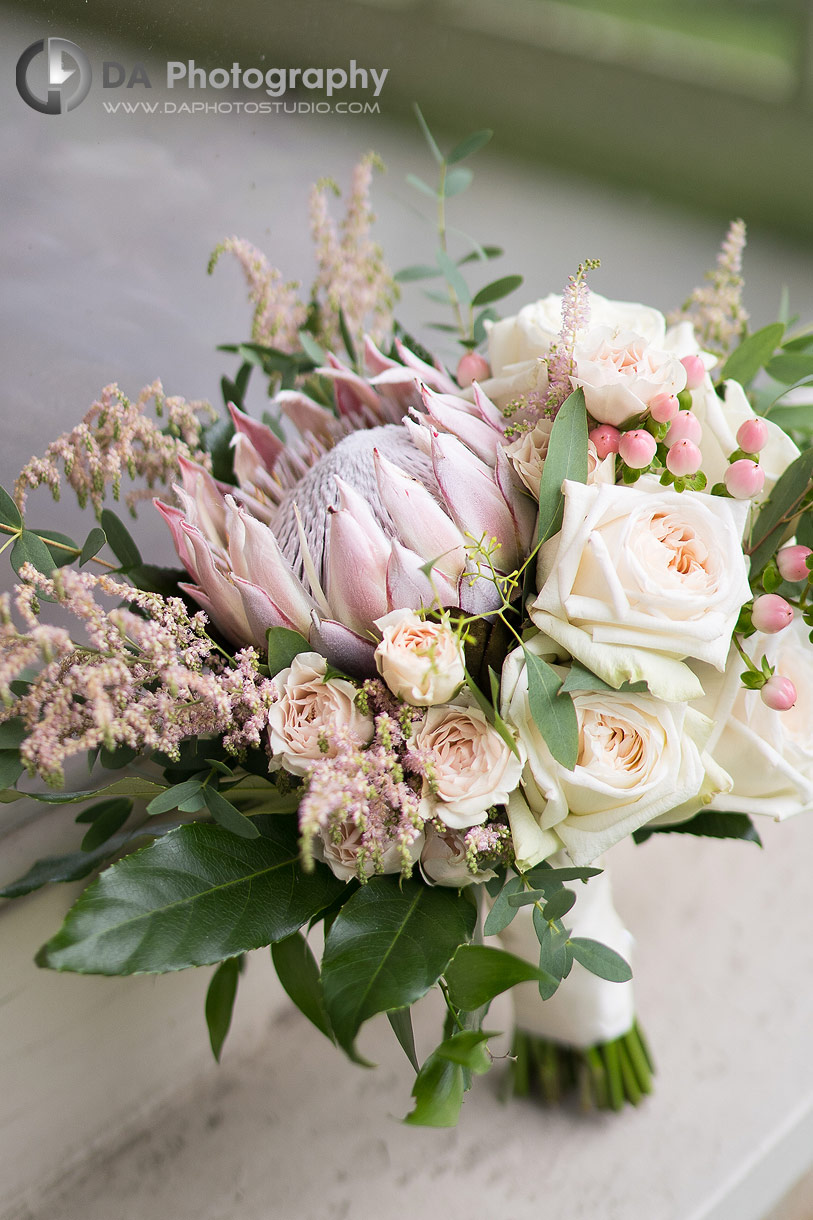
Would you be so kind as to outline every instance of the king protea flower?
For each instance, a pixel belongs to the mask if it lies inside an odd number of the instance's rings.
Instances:
[[[352,673],[374,672],[373,653],[380,635],[374,621],[396,608],[459,606],[468,612],[487,613],[501,604],[502,595],[481,555],[485,547],[497,572],[511,573],[529,549],[537,509],[505,456],[502,415],[476,386],[470,402],[442,369],[426,364],[399,343],[400,362],[387,358],[368,339],[365,350],[366,379],[332,356],[319,372],[334,383],[335,415],[298,390],[278,393],[276,405],[299,432],[298,439],[286,445],[271,429],[233,408],[236,487],[220,484],[201,466],[182,460],[177,507],[155,502],[171,528],[177,552],[195,583],[184,586],[232,643],[264,648],[267,628],[279,626],[295,629],[336,666]]]

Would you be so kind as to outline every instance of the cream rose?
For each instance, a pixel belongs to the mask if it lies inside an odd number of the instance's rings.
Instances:
[[[514,754],[478,708],[469,704],[469,699],[461,695],[455,704],[430,708],[414,740],[415,750],[425,753],[431,768],[431,779],[424,780],[420,812],[425,821],[435,816],[452,829],[460,829],[485,822],[489,807],[506,803],[509,793],[517,786],[522,770],[522,759]]]
[[[521,648],[507,657],[502,674],[502,716],[517,732],[527,758],[522,778],[523,797],[539,825],[541,853],[549,855],[549,831],[553,830],[576,865],[587,865],[612,845],[658,816],[669,813],[672,821],[685,820],[709,802],[716,793],[730,786],[729,777],[703,752],[713,723],[686,703],[668,703],[648,695],[602,690],[574,694],[573,701],[578,722],[579,744],[577,763],[571,772],[555,760],[530,713],[526,664]],[[540,656],[550,647],[544,638],[536,637],[525,646]],[[527,858],[529,851],[527,840],[522,854]]]
[[[733,775],[733,790],[714,800],[712,807],[725,811],[762,814],[781,819],[803,812],[813,812],[813,654],[804,622],[797,616],[788,628],[772,636],[758,634],[745,641],[746,649],[758,663],[763,653],[780,674],[793,680],[797,690],[797,702],[792,709],[780,713],[763,704],[759,692],[746,690],[739,681],[744,664],[733,648],[723,675],[703,667],[698,670],[707,695],[695,705],[715,721],[708,747],[717,763]]]
[[[411,609],[398,609],[375,621],[382,634],[382,640],[375,650],[375,660],[378,671],[387,686],[397,697],[414,706],[422,707],[448,702],[457,692],[465,680],[465,662],[462,642],[447,622],[435,622],[423,619]]]
[[[313,854],[316,859],[324,862],[339,879],[346,881],[359,876],[359,850],[361,846],[362,830],[351,822],[346,822],[335,828],[321,828],[313,841]],[[420,857],[424,842],[424,832],[416,830],[414,839],[410,843],[403,845],[399,842],[394,842],[384,849],[379,858],[375,861],[370,858],[365,859],[361,872],[366,878],[376,873],[397,873],[403,870],[405,862],[414,862]]]
[[[538,501],[543,467],[547,455],[553,420],[541,418],[532,429],[523,433],[506,447],[505,452],[515,471],[533,497]],[[615,454],[608,454],[602,461],[598,456],[595,444],[588,439],[588,482],[615,482]]]
[[[702,385],[692,393],[692,409],[702,425],[700,448],[702,456],[702,469],[706,475],[710,486],[721,481],[729,465],[728,458],[738,447],[736,433],[743,423],[756,417],[743,388],[737,381],[729,380],[724,383],[724,398],[720,399],[707,375]],[[787,466],[799,456],[799,449],[787,434],[769,419],[764,419],[769,435],[768,442],[759,455],[759,462],[765,473],[765,486],[762,498],[766,497]]]
[[[304,775],[319,758],[333,755],[336,751],[329,743],[330,734],[337,731],[347,734],[360,746],[369,742],[374,732],[373,719],[358,709],[355,702],[357,688],[345,679],[326,677],[328,663],[319,653],[305,652],[295,657],[290,667],[280,672],[273,681],[279,696],[269,709],[268,720],[271,753],[293,774]]]
[[[677,395],[686,386],[686,371],[676,355],[656,348],[636,332],[603,326],[591,328],[578,343],[574,352],[575,374],[572,379],[574,385],[583,388],[587,411],[599,422],[618,426],[647,409],[651,399],[660,394]]]
[[[695,492],[682,494],[663,488],[655,479],[643,479],[633,487],[564,481],[565,504],[562,531],[540,552],[540,591],[529,612],[536,626],[616,689],[625,681],[646,680],[652,693],[662,698],[680,700],[699,697],[701,689],[695,676],[677,658],[695,657],[723,670],[739,608],[751,597],[741,540],[748,504]]]
[[[468,867],[464,835],[459,831],[449,828],[439,831],[431,823],[427,826],[425,841],[421,855],[421,869],[427,880],[431,883],[449,887],[462,888],[475,882],[479,884],[491,879],[497,875],[492,869],[483,869],[473,872]]]

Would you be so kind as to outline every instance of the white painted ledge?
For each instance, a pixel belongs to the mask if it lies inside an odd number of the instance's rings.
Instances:
[[[617,1116],[581,1116],[572,1108],[550,1113],[526,1102],[500,1106],[494,1079],[481,1080],[465,1105],[459,1130],[434,1132],[402,1127],[397,1120],[409,1108],[410,1070],[384,1022],[372,1023],[361,1045],[381,1066],[374,1072],[353,1067],[300,1017],[278,1001],[265,955],[257,955],[237,1008],[235,1031],[220,1068],[208,1061],[202,1014],[203,971],[160,979],[102,980],[50,976],[27,966],[27,957],[51,925],[22,934],[26,914],[0,920],[18,989],[4,1005],[3,1181],[17,1183],[4,1220],[111,1220],[220,1220],[299,1216],[311,1220],[401,1220],[404,1214],[458,1217],[510,1215],[518,1220],[536,1220],[542,1213],[566,1220],[761,1220],[813,1161],[813,1057],[809,1054],[813,980],[809,862],[813,845],[813,819],[764,826],[766,852],[741,844],[665,837],[638,848],[626,843],[614,853],[618,902],[638,938],[636,973],[640,1012],[658,1060],[657,1093],[640,1108]],[[54,1183],[46,1177],[93,1142],[97,1150]],[[423,1050],[428,1050],[435,1013],[425,1009],[417,1023]],[[104,1125],[110,1136],[107,1148],[99,1144]]]

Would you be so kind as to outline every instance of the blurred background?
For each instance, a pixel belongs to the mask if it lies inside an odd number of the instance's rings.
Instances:
[[[411,108],[417,101],[445,149],[476,128],[493,127],[494,141],[473,159],[474,185],[450,201],[450,221],[464,234],[505,249],[481,281],[520,272],[525,284],[500,306],[504,314],[561,287],[583,258],[601,257],[592,287],[609,297],[645,301],[666,310],[679,305],[711,265],[730,218],[742,216],[749,225],[745,299],[755,327],[775,319],[784,292],[801,321],[813,321],[813,7],[804,0],[244,0],[237,4],[29,0],[0,8],[0,283],[4,423],[0,483],[9,488],[24,462],[81,417],[104,385],[116,380],[130,397],[159,376],[168,393],[220,402],[220,377],[236,371],[235,359],[215,347],[249,338],[251,312],[239,266],[224,258],[208,279],[208,256],[221,239],[235,233],[260,246],[287,277],[309,285],[313,270],[307,211],[308,187],[326,175],[346,190],[353,164],[374,148],[388,168],[373,184],[378,236],[393,268],[434,259],[433,204],[405,182],[409,172],[431,180],[434,167]],[[692,954],[706,925],[666,913],[647,943],[648,916],[640,919],[644,998],[664,1049],[662,1092],[635,1128],[635,1152],[569,1115],[556,1122],[562,1166],[582,1148],[576,1178],[605,1163],[606,1179],[594,1182],[597,1199],[621,1162],[636,1165],[606,1219],[755,1220],[810,1161],[810,1139],[751,1190],[750,1170],[798,1111],[810,1098],[807,996],[792,988],[792,965],[782,957],[786,916],[777,905],[774,926],[764,920],[772,879],[762,871],[765,959],[789,988],[783,1011],[796,1011],[796,1026],[772,1026],[770,1059],[761,1032],[738,1018],[752,999],[740,961],[742,928],[720,922],[701,968]],[[37,979],[29,960],[37,935],[11,929],[14,907],[1,913],[19,960],[14,980],[21,1040],[50,1012],[40,1046],[60,1044],[66,985],[89,1033],[60,1058],[66,1119],[42,1129],[53,1100],[44,1059],[35,1070],[7,1038],[12,1131],[4,1174],[9,1198],[29,1195],[36,1173],[50,1177],[104,1132],[106,1098],[111,1132],[120,1129],[129,1097],[166,1094],[185,1081],[210,1070],[201,1008],[203,980],[159,980],[160,987],[188,987],[188,1025],[179,999],[171,1041],[153,980],[125,980],[117,1001],[123,1014],[136,1008],[143,1047],[120,1076],[121,1046],[103,1041],[89,1011],[113,995],[109,981]],[[257,92],[166,90],[168,59],[205,68],[372,67],[389,69],[374,114],[314,113],[307,108],[318,94],[298,88],[273,114],[162,112],[163,102],[257,100]],[[85,51],[94,72],[90,95],[71,112],[46,116],[27,106],[15,89],[15,66],[24,49],[47,37],[71,39]],[[368,1104],[370,1125],[392,1114],[388,1075],[372,1086],[336,1058],[335,1079],[354,1115]],[[110,1216],[107,1168],[56,1206],[13,1215]],[[12,805],[0,827],[6,861],[40,849],[47,832],[72,842],[73,826],[56,832],[52,815],[19,842],[8,833],[29,815]],[[89,527],[66,496],[56,514],[45,491],[31,497],[29,520],[83,538]],[[398,314],[405,326],[446,354],[442,337],[422,326],[434,310],[417,284],[405,284]],[[688,992],[706,999],[691,1015],[664,1004],[671,950],[686,963]],[[132,533],[157,562],[172,562],[170,540],[156,513],[145,507]],[[290,1091],[315,1051],[300,1030],[277,1029]],[[364,1146],[388,1145],[390,1160],[368,1165],[386,1184],[389,1164],[411,1165],[414,1145],[393,1123]],[[491,1129],[493,1099],[487,1097],[480,1127],[441,1145],[476,1166]],[[181,1210],[170,1204],[164,1175],[157,1213],[134,1186],[129,1215],[185,1218],[182,1186],[199,1172],[191,1161],[178,1187]],[[152,85],[102,89],[104,61],[143,67]],[[351,1190],[369,1170],[363,1159],[354,1176],[335,1177],[351,1211],[313,1206],[312,1216],[366,1218]],[[739,879],[724,852],[708,868],[709,895],[727,878],[737,903],[757,879]],[[787,877],[796,879],[799,912],[806,898],[795,866],[808,839],[783,838]],[[601,1213],[563,1189],[562,1220]],[[501,1123],[513,1140],[523,1122],[530,1155],[538,1154],[522,1110]],[[681,1148],[690,1175],[657,1160],[661,1147]],[[301,1148],[287,1185],[298,1190],[311,1167]],[[222,1074],[211,1088],[234,1092],[234,1108],[243,1110],[241,1084]],[[267,1209],[231,1212],[218,1195],[210,1215],[273,1216]],[[493,1146],[491,1188],[500,1197],[502,1145]],[[81,1091],[92,1078],[97,1089],[95,1129]],[[148,1180],[134,1148],[122,1179]],[[722,997],[729,1006],[714,1039],[707,1025]],[[688,1069],[680,1037],[684,1021],[696,1042]],[[781,1218],[811,1216],[813,1203],[799,1199]],[[41,1111],[26,1105],[34,1076],[41,1082]],[[267,1021],[267,998],[258,990],[254,1028]],[[302,1141],[316,1121],[300,1098]],[[428,1155],[423,1170],[429,1199],[437,1166]],[[442,1197],[448,1216],[454,1214],[452,1179]],[[260,413],[263,391],[257,382],[248,400]],[[671,844],[660,865],[665,884],[673,857]],[[453,253],[466,254],[471,243],[458,233]],[[166,1154],[163,1134],[146,1159]],[[163,1129],[170,1144],[179,1126],[174,1118]],[[746,1183],[731,1204],[730,1182]],[[403,1191],[388,1203],[400,1215]]]

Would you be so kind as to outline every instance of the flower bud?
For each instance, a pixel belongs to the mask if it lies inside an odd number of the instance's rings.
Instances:
[[[739,459],[730,465],[724,474],[724,484],[730,495],[738,499],[748,499],[754,497],[762,491],[765,479],[764,471],[759,464],[749,459]]]
[[[753,626],[759,631],[769,634],[774,634],[786,628],[793,621],[793,608],[785,599],[776,594],[766,594],[755,598],[751,617]]]
[[[649,410],[652,417],[657,423],[670,423],[679,411],[679,403],[677,398],[674,394],[661,393],[652,398],[649,403]]]
[[[456,377],[459,387],[465,388],[471,385],[473,381],[482,381],[490,376],[490,368],[486,359],[480,354],[476,352],[467,352],[461,358],[456,369]]]
[[[686,372],[686,388],[690,390],[696,389],[703,383],[706,371],[705,366],[701,358],[696,355],[690,355],[683,358],[680,362],[683,366]]]
[[[615,426],[605,424],[590,430],[589,438],[595,446],[598,458],[602,460],[610,454],[618,452],[621,433]]]
[[[618,453],[627,466],[633,469],[643,469],[649,466],[655,456],[656,448],[656,441],[650,433],[644,430],[636,429],[621,434],[618,445]]]
[[[807,566],[806,560],[813,552],[809,547],[797,544],[784,547],[777,552],[776,561],[780,574],[784,580],[794,583],[807,579],[810,575],[810,570]]]
[[[666,468],[674,475],[678,477],[695,474],[699,469],[702,462],[702,456],[700,450],[694,442],[686,438],[677,442],[670,447],[666,459]]]
[[[702,436],[702,429],[699,419],[690,411],[681,410],[673,419],[666,435],[664,443],[669,447],[681,440],[689,440],[698,446]]]
[[[778,711],[786,711],[793,707],[797,698],[797,691],[793,681],[781,675],[774,674],[761,689],[760,693],[763,701],[768,707]]]
[[[765,421],[759,418],[745,420],[738,430],[736,436],[738,446],[745,452],[757,454],[764,448],[768,441],[768,429]]]

